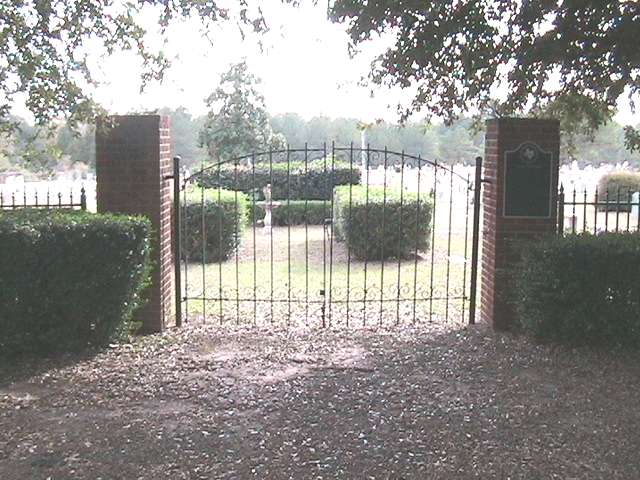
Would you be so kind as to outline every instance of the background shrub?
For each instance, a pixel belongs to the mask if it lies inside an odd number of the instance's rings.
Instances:
[[[301,200],[291,200],[288,202],[284,199],[279,206],[272,210],[272,226],[304,225],[305,223],[309,225],[323,225],[325,218],[331,218],[331,201],[311,200],[307,201]],[[256,221],[261,221],[264,217],[265,213],[263,205],[255,204],[255,217]],[[249,219],[252,218],[250,213]]]
[[[225,189],[242,191],[250,195],[256,190],[256,200],[263,200],[262,190],[267,184],[272,183],[272,196],[274,200],[282,200],[288,198],[292,200],[330,200],[334,186],[353,184],[358,184],[360,180],[360,171],[356,166],[352,169],[348,163],[336,161],[332,172],[330,160],[326,163],[322,160],[309,161],[305,169],[304,162],[291,162],[287,170],[287,163],[273,163],[271,173],[268,164],[260,163],[255,166],[255,173],[252,167],[238,164],[237,169],[232,165],[225,165],[221,166],[218,178],[218,168],[213,168],[204,172],[199,182],[207,188],[216,188],[220,186]]]
[[[217,262],[227,260],[239,246],[248,216],[248,202],[244,193],[231,191],[223,189],[202,189],[198,187],[188,187],[186,194],[186,207],[183,213],[183,219],[184,229],[182,249],[183,255],[191,261]],[[204,214],[204,234],[202,228],[203,212]],[[204,242],[204,259],[203,256],[203,240]]]
[[[618,191],[620,195],[620,202],[629,202],[631,194],[640,190],[640,173],[624,171],[620,171],[603,175],[598,182],[599,201],[618,202]],[[622,205],[619,208],[615,206],[609,206],[607,210],[616,212],[618,210],[622,212],[630,211],[630,206]],[[603,206],[600,206],[598,210],[603,211],[607,209]]]
[[[404,192],[401,205],[401,191],[387,188],[386,203],[383,187],[369,187],[368,199],[365,185],[351,187],[352,193],[351,215],[349,212],[349,185],[335,188],[334,213],[334,231],[338,240],[346,242],[352,253],[356,258],[372,260],[395,257],[406,258],[415,252],[417,246],[418,250],[425,251],[429,244],[433,206],[430,200],[421,196],[419,201],[416,193]]]
[[[78,350],[91,345],[104,345],[124,335],[129,329],[134,312],[142,303],[142,293],[148,281],[150,268],[150,223],[144,218],[69,212],[21,210],[22,211],[0,213],[0,249],[3,259],[0,263],[0,355]]]
[[[556,237],[530,244],[523,252],[523,259],[516,276],[516,305],[523,327],[538,339],[572,344],[640,346],[640,236],[636,234],[620,233],[604,233],[596,236],[585,234]]]

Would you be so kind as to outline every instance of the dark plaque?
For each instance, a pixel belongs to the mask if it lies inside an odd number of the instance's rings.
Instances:
[[[551,172],[553,160],[551,152],[545,152],[536,143],[526,142],[513,151],[506,151],[505,156],[504,209],[504,216],[511,217],[551,217]]]

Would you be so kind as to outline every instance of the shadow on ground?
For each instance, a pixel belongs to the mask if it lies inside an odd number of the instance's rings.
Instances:
[[[520,337],[496,334],[483,327],[467,328],[426,325],[406,329],[348,331],[220,329],[208,324],[145,338],[102,353],[40,370],[29,364],[0,387],[0,479],[47,478],[276,478],[639,478],[640,414],[637,405],[640,365],[638,354],[607,354],[537,346]]]

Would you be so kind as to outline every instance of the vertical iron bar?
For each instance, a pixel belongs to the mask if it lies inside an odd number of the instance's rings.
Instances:
[[[632,203],[632,194],[630,188],[627,193],[627,203],[626,207],[627,219],[626,232],[630,232],[630,219],[632,207],[631,205]]]
[[[403,210],[404,190],[404,179],[405,157],[405,153],[402,149],[401,156],[401,165],[400,188],[400,208],[399,212],[400,220],[399,228],[402,236],[404,231],[403,218],[404,214]],[[400,310],[401,270],[402,256],[398,254],[397,273],[396,312],[396,325],[400,324]]]
[[[287,219],[286,217],[287,225],[287,272],[288,278],[287,282],[288,288],[288,300],[287,304],[288,306],[287,327],[290,323],[291,319],[291,293],[292,289],[291,280],[291,221],[290,214],[291,216],[290,201],[290,176],[291,150],[289,145],[287,145],[287,152],[286,156],[287,166]]]
[[[348,238],[344,238],[347,248],[347,282],[346,291],[347,295],[346,302],[346,326],[349,327],[350,305],[350,284],[351,262],[351,250]],[[352,219],[352,193],[353,185],[351,180],[351,176],[353,172],[353,143],[351,141],[349,153],[349,166],[350,170],[349,177],[349,198],[348,213],[349,225],[351,225]],[[342,235],[346,235],[344,231]]]
[[[598,188],[597,186],[595,190],[594,203],[594,223],[593,232],[594,236],[597,232],[598,214],[599,205],[598,192]]]
[[[274,255],[273,222],[273,208],[272,213],[271,224],[269,233],[270,237],[270,310],[271,324],[274,320],[274,312],[273,308],[274,300]],[[269,183],[272,190],[272,194],[270,200],[269,199],[272,208],[273,196],[273,152],[270,148],[269,155]]]
[[[173,221],[173,250],[174,260],[175,316],[175,324],[178,328],[182,326],[182,292],[181,269],[181,241],[180,192],[180,156],[175,156],[173,160],[173,208],[174,212]],[[81,198],[84,197],[84,187],[83,192]]]
[[[448,227],[447,254],[446,279],[445,310],[445,321],[449,320],[449,311],[450,273],[451,245],[452,231],[453,200],[453,165],[450,165],[450,173],[449,204]]]
[[[463,288],[462,295],[462,314],[461,318],[464,323],[467,297],[466,296],[466,278],[467,274],[468,252],[468,241],[469,219],[469,213],[470,181],[470,174],[467,175],[466,192],[465,222],[464,245],[464,252],[463,275],[462,284]]]
[[[201,263],[202,270],[201,272],[202,288],[202,319],[204,323],[206,320],[206,269],[205,265],[206,259],[206,236],[205,213],[204,207],[205,203],[204,190],[205,192],[204,177],[204,156],[201,162],[201,168],[200,177],[201,183],[200,187],[201,193]]]
[[[370,169],[370,148],[367,143],[365,154],[366,186],[365,184],[365,239],[369,238],[369,182],[370,177],[369,173]],[[363,292],[363,326],[366,326],[366,313],[367,291],[367,278],[368,256],[368,250],[369,246],[368,242],[364,249],[364,264],[363,281],[364,285]]]
[[[305,142],[304,153],[304,189],[305,193],[304,198],[304,211],[305,221],[304,225],[305,231],[305,323],[308,324],[309,310],[309,253],[308,230],[308,144]]]
[[[587,191],[585,187],[583,198],[583,228],[582,232],[584,233],[587,232]]]
[[[433,202],[432,223],[431,237],[430,274],[429,312],[429,321],[432,322],[433,310],[434,280],[435,252],[435,241],[436,219],[437,195],[437,183],[438,185],[437,177],[439,165],[436,159],[433,166],[434,182],[433,187],[431,190],[431,194]],[[416,241],[415,264],[415,276],[417,276],[417,239]],[[416,230],[419,219],[416,217]],[[414,307],[414,323],[415,321],[415,305]],[[414,287],[414,297],[415,295],[415,285]],[[415,278],[414,280],[414,286],[415,284]]]
[[[386,195],[387,191],[387,177],[388,155],[387,147],[385,146],[384,150],[383,169],[384,167],[383,180],[383,194],[382,217],[381,223],[382,233],[380,251],[381,257],[380,286],[380,302],[379,323],[381,327],[383,322],[384,298],[384,280],[385,258],[385,226],[386,203],[387,197]]]
[[[412,323],[416,324],[417,292],[418,260],[419,232],[420,213],[421,203],[421,157],[419,154],[418,159],[417,188],[417,193],[416,214],[414,236],[415,234],[414,265],[413,292],[412,317]],[[434,182],[437,182],[437,162],[435,162],[434,171]],[[434,196],[434,216],[435,214],[435,194]],[[431,268],[433,269],[433,255]],[[433,223],[435,231],[435,220]]]
[[[476,314],[477,283],[478,271],[479,243],[480,211],[481,190],[482,180],[482,165],[483,161],[482,157],[477,157],[476,162],[474,188],[474,206],[473,219],[472,242],[472,248],[470,288],[469,319],[469,325],[475,324]]]
[[[326,221],[327,217],[327,208],[326,191],[328,190],[327,167],[327,160],[326,156],[327,154],[326,141],[323,144],[323,170],[325,182],[325,195],[323,195],[323,237],[323,246],[322,250],[323,260],[323,277],[321,293],[323,300],[321,307],[322,327],[326,327],[326,305],[327,293],[326,295],[327,277],[326,252],[326,239],[327,225]]]
[[[190,248],[186,248],[184,252],[184,256],[185,272],[184,270],[185,288],[184,290],[185,296],[184,304],[185,308],[185,320],[188,321],[189,315],[188,305],[189,291],[188,271],[189,263],[189,256]],[[187,225],[191,225],[187,219],[187,216],[189,212],[188,206],[187,191],[187,183],[186,179],[182,186],[183,194],[184,216],[183,214],[184,224],[184,238],[187,238],[187,234],[193,235],[194,232],[187,230]],[[187,245],[190,247],[194,242],[187,242]]]
[[[220,214],[218,216],[218,247],[219,251],[222,251],[223,208],[221,197],[222,186],[221,177],[221,163],[218,161],[217,171],[218,189],[218,205],[217,207]],[[218,280],[219,286],[218,290],[219,296],[219,323],[222,324],[224,316],[223,305],[224,299],[223,284],[222,263],[223,259],[221,257],[218,262]]]
[[[620,206],[620,188],[619,184],[617,189],[616,208],[616,221],[615,232],[618,233],[619,231],[619,226]]]
[[[638,201],[636,205],[637,207],[637,213],[636,228],[636,232],[640,232],[640,193],[638,196]]]
[[[609,203],[610,193],[608,188],[606,189],[605,204],[605,232],[608,232],[608,228],[609,218],[608,213],[609,215]]]
[[[332,321],[332,308],[333,270],[333,249],[334,227],[333,223],[334,213],[334,197],[333,193],[335,181],[335,142],[332,140],[332,159],[331,164],[330,191],[331,199],[330,224],[329,222],[330,234],[329,259],[329,282],[328,295],[329,317],[329,325]]]
[[[252,214],[253,254],[253,324],[256,325],[257,321],[257,269],[256,246],[256,194],[255,171],[256,156],[254,151],[252,155],[252,209],[251,207]]]
[[[571,222],[572,228],[572,233],[575,234],[576,232],[577,226],[577,222],[576,209],[577,203],[576,198],[577,200],[575,185],[574,187],[572,197],[572,218]]]
[[[565,198],[564,186],[561,182],[558,198],[558,228],[557,235],[561,236],[564,235]]]
[[[238,240],[240,234],[239,230],[238,211],[238,166],[239,160],[235,158],[234,163],[234,219],[235,217],[234,226],[234,243],[236,243],[235,250],[235,270],[236,292],[236,324],[240,325],[240,302],[239,279],[239,244]]]

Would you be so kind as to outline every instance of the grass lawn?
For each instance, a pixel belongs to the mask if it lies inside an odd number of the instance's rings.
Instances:
[[[90,355],[0,362],[0,479],[5,480],[42,479],[357,479],[639,479],[640,412],[638,408],[640,361],[638,353],[609,353],[538,346],[521,337],[495,333],[483,327],[463,328],[450,325],[366,329],[222,328],[212,323],[192,324],[185,328],[143,338]]]
[[[468,311],[470,263],[465,263],[465,236],[463,228],[453,229],[449,245],[448,226],[444,225],[436,229],[435,247],[408,259],[365,262],[351,258],[344,243],[333,241],[322,226],[275,227],[270,234],[257,227],[255,234],[251,228],[245,230],[240,250],[226,262],[209,264],[191,263],[182,276],[189,300],[186,306],[189,315],[198,317],[204,314],[215,321],[238,323],[301,322],[305,324],[321,324],[324,307],[326,324],[371,325],[439,321],[462,322]],[[467,254],[470,259],[470,236],[469,232]],[[193,299],[202,297],[204,291],[207,301]]]

